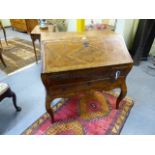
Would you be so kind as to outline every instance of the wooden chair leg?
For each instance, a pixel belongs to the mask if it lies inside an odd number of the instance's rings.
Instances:
[[[4,66],[5,67],[7,67],[7,65],[6,65],[2,56],[2,49],[0,47],[0,59],[2,63]]]
[[[12,98],[14,107],[15,107],[16,111],[21,111],[21,107],[17,106],[16,101],[16,94],[15,93],[11,91]]]
[[[2,45],[1,38],[0,41],[1,48],[3,48]]]
[[[8,88],[5,93],[0,96],[0,101],[7,97],[12,98],[13,104],[17,112],[21,111],[21,107],[18,106],[16,102],[16,94],[9,88]]]
[[[6,34],[6,32],[4,28],[2,28],[3,31],[6,44],[8,45]]]

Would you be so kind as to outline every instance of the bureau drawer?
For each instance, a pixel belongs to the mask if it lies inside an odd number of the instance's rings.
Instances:
[[[82,70],[72,71],[65,72],[53,73],[42,74],[42,77],[43,81],[46,81],[46,84],[49,85],[60,85],[76,83],[77,84],[83,82],[85,82],[97,80],[107,80],[109,79],[113,81],[118,79],[118,78],[123,76],[123,77],[127,76],[127,75],[130,70],[131,69],[127,66],[116,66],[118,67],[113,67],[95,68]]]

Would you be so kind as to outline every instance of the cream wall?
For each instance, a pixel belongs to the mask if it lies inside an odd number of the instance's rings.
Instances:
[[[153,43],[153,44],[150,50],[150,54],[154,56],[155,56],[155,39]]]
[[[11,26],[10,20],[8,19],[1,19],[2,23],[4,27],[9,26]]]
[[[116,28],[116,32],[117,32],[123,35],[125,41],[128,48],[130,49],[132,46],[133,41],[135,36],[139,21],[138,19],[118,19],[117,22]]]
[[[136,19],[127,19],[125,22],[124,34],[124,38],[129,49],[131,48],[133,43],[134,39],[137,29],[139,21],[138,19],[134,20]]]
[[[67,31],[69,32],[71,32],[74,31],[72,32],[76,31],[76,19],[67,19],[66,21],[68,26],[67,27]]]

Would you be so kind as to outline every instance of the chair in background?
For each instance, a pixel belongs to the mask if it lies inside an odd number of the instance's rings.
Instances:
[[[6,34],[5,28],[3,26],[2,22],[0,20],[0,29],[2,29],[4,36],[6,44],[8,45]],[[1,40],[0,42],[0,43],[2,47]]]
[[[4,60],[2,54],[3,49],[0,47],[0,59],[2,63],[4,66],[5,67],[7,67],[7,65],[6,65]],[[0,42],[1,44],[1,40]]]
[[[17,106],[16,101],[16,95],[11,89],[8,84],[0,82],[0,100],[1,102],[4,98],[9,97],[11,97],[13,102],[14,108],[15,106],[16,111],[21,111],[21,107]]]

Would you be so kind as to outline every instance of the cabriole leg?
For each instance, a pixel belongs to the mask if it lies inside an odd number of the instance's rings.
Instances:
[[[120,85],[121,91],[121,92],[118,98],[117,97],[116,105],[116,109],[120,108],[119,107],[119,104],[124,97],[126,96],[127,92],[127,88],[126,83],[124,78],[121,82],[121,87]]]

